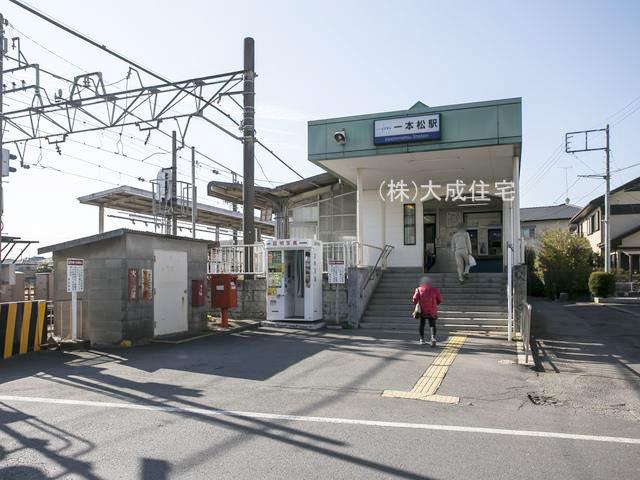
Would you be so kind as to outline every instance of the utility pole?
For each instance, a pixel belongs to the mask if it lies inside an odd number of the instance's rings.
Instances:
[[[5,38],[4,34],[5,20],[4,16],[0,13],[0,153],[3,146],[4,123],[3,106],[3,90],[4,92],[3,81],[4,58],[5,52]],[[2,236],[4,232],[4,226],[2,221],[4,208],[3,187],[3,178],[1,173],[0,176],[0,251],[2,244]]]
[[[171,218],[171,234],[177,237],[177,137],[175,129],[172,133],[172,162],[171,173],[172,171],[171,180],[171,206],[170,210]]]
[[[608,123],[604,129],[597,129],[571,132],[565,133],[565,149],[566,153],[572,153],[605,150],[606,158],[605,175],[596,174],[592,175],[580,175],[580,177],[589,178],[600,178],[605,180],[604,211],[603,231],[604,241],[604,272],[610,272],[610,203],[609,199],[610,195],[610,179],[611,175],[610,168],[610,128]],[[589,141],[590,135],[605,132],[605,146],[590,146]],[[574,147],[574,142],[581,142]]]
[[[604,206],[605,210],[604,226],[605,246],[605,272],[609,272],[610,268],[610,197],[610,140],[609,123],[606,126],[606,162],[605,181],[606,185],[605,190]]]
[[[254,160],[255,126],[254,122],[255,110],[254,104],[255,94],[254,80],[255,76],[254,67],[254,39],[250,37],[244,38],[244,74],[243,103],[243,119],[242,123],[243,139],[243,203],[244,207],[243,212],[243,244],[248,245],[255,243],[254,213],[255,198],[254,179]]]
[[[196,231],[197,209],[197,195],[196,178],[196,174],[195,147],[191,146],[191,166],[192,188],[192,238],[195,239],[196,237]]]

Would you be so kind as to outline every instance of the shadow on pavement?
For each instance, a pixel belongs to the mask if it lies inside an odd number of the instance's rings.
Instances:
[[[82,354],[68,354],[52,353],[20,359],[0,373],[0,383],[31,376],[41,380],[73,388],[83,393],[92,392],[125,402],[158,407],[185,407],[211,409],[210,405],[196,401],[204,396],[204,391],[173,384],[139,381],[115,374],[105,365],[113,362],[144,371],[155,371],[162,367],[216,376],[228,376],[253,380],[264,380],[312,355],[327,349],[347,349],[385,342],[396,351],[391,355],[378,358],[365,348],[357,350],[358,354],[374,356],[375,363],[344,386],[355,387],[365,379],[385,369],[415,347],[401,340],[364,338],[352,341],[346,336],[324,334],[310,335],[303,333],[278,334],[253,332],[234,336],[216,337],[180,346],[152,346],[128,350],[94,351]],[[232,437],[208,443],[203,449],[174,464],[161,459],[141,458],[140,477],[161,479],[184,473],[257,437],[362,467],[378,474],[400,478],[428,478],[420,473],[388,465],[383,462],[352,455],[348,451],[349,445],[328,435],[319,435],[279,422],[256,418],[208,415],[195,412],[176,410],[166,414],[198,421],[232,433]],[[81,478],[96,479],[91,462],[80,460],[98,449],[93,444],[51,425],[41,427],[59,437],[59,441],[69,438],[84,446],[84,450],[67,452],[70,446],[51,448],[51,441],[25,436],[19,428],[11,428],[9,424],[19,425],[42,421],[24,414],[12,407],[6,406],[0,413],[2,432],[22,449],[31,449],[69,473]],[[340,398],[344,392],[337,391],[321,396],[290,415],[308,415]],[[38,472],[34,471],[24,478],[38,479]],[[247,351],[255,352],[251,362],[247,362]]]

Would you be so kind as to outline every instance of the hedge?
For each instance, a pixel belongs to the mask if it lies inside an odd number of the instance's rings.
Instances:
[[[607,297],[615,293],[615,276],[613,273],[599,272],[592,272],[589,278],[588,284],[590,293],[595,297]]]

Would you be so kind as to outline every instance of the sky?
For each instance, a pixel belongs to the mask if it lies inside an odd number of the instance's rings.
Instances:
[[[256,130],[259,138],[302,175],[312,175],[321,171],[307,160],[307,120],[406,109],[418,101],[433,106],[522,96],[523,107],[522,206],[558,204],[568,196],[571,203],[582,205],[604,191],[604,181],[577,177],[604,171],[604,152],[564,154],[564,132],[611,125],[613,188],[640,175],[640,165],[616,172],[640,161],[635,153],[640,121],[640,1],[446,1],[257,1],[231,2],[184,0],[87,2],[72,0],[39,0],[34,5],[51,16],[170,79],[178,80],[242,69],[243,37],[253,36],[256,46]],[[97,208],[78,204],[77,197],[121,185],[151,189],[148,182],[162,166],[170,166],[170,139],[156,132],[144,146],[144,134],[134,127],[102,133],[80,134],[60,145],[60,154],[50,145],[36,143],[27,148],[26,162],[33,166],[19,169],[4,182],[5,207],[3,233],[40,241],[42,246],[98,232]],[[112,89],[125,89],[127,66],[8,2],[1,0],[0,11],[10,22],[6,35],[20,36],[22,51],[29,61],[66,77],[100,70]],[[202,122],[194,122],[186,141],[215,160],[241,173],[242,144]],[[267,153],[257,147],[256,176],[262,186],[294,180],[298,178]],[[197,172],[200,201],[221,205],[203,196],[208,180],[230,180],[223,170],[203,158]],[[23,95],[4,99],[4,111],[11,111],[30,99]],[[132,227],[131,221],[107,217],[105,228]],[[179,163],[180,175],[191,174],[185,150]],[[48,77],[42,83],[51,92],[66,85]],[[239,119],[239,111],[229,104],[224,106]],[[140,161],[151,154],[154,160]],[[36,254],[34,246],[26,254]]]

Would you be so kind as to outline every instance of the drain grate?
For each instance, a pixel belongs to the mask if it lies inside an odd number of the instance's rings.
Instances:
[[[528,393],[527,396],[532,403],[536,405],[551,405],[553,406],[562,405],[562,402],[552,396],[545,395],[533,393]]]

